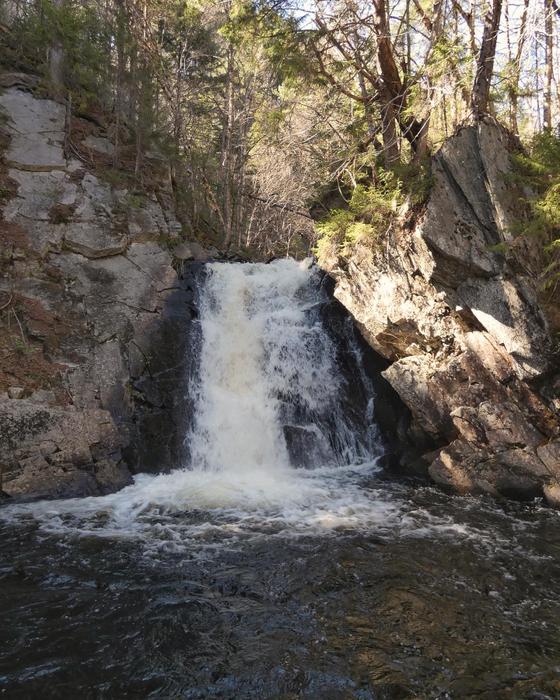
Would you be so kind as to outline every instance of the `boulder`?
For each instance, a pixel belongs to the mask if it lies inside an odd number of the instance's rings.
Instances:
[[[546,471],[538,458],[529,450],[511,450],[491,455],[484,449],[476,448],[473,444],[460,440],[456,440],[440,451],[429,467],[429,474],[435,482],[459,493],[487,493],[494,496],[503,495],[525,500],[536,497],[541,493],[547,478]]]
[[[560,481],[551,481],[544,485],[544,495],[547,503],[555,508],[560,509]]]
[[[121,482],[129,483],[131,479],[129,471],[122,461],[121,449],[126,443],[126,437],[121,428],[117,428],[111,415],[107,410],[91,409],[80,410],[73,407],[53,407],[39,406],[29,400],[23,399],[14,402],[5,402],[0,408],[0,461],[3,465],[3,489],[9,496],[68,497],[76,495],[95,495],[114,490]],[[107,479],[96,480],[96,463],[109,461],[118,476],[118,483],[111,484]],[[92,447],[97,448],[93,457]]]

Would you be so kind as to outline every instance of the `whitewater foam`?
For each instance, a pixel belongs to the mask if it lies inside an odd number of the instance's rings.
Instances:
[[[34,519],[42,530],[53,533],[142,540],[147,549],[187,549],[251,537],[282,535],[290,537],[361,530],[414,530],[410,517],[403,517],[404,501],[375,481],[377,459],[383,452],[376,430],[372,430],[372,395],[364,410],[368,414],[358,423],[345,413],[342,398],[347,390],[337,364],[336,349],[317,311],[325,296],[317,272],[308,264],[287,259],[265,264],[209,264],[200,300],[201,347],[198,370],[190,388],[194,407],[194,421],[184,430],[190,453],[189,464],[162,475],[137,474],[132,485],[107,496],[13,505],[0,510],[0,518]],[[428,522],[424,527],[458,531],[454,524]],[[304,470],[293,466],[293,453]],[[298,437],[289,446],[287,434]]]

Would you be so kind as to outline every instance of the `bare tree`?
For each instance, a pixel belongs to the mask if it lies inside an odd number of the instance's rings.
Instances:
[[[518,121],[518,112],[519,108],[518,101],[520,80],[523,54],[526,42],[528,9],[530,0],[523,0],[523,7],[517,39],[517,44],[515,54],[513,52],[513,42],[511,36],[511,29],[509,19],[508,5],[506,3],[506,18],[508,21],[508,49],[509,71],[507,87],[507,92],[509,100],[509,117],[510,127],[514,134],[519,134]]]
[[[53,38],[52,43],[49,49],[49,77],[53,93],[59,99],[63,97],[64,93],[64,51],[61,37],[57,29]],[[53,0],[53,6],[57,13],[61,13],[64,7],[65,0]]]
[[[502,0],[493,0],[485,17],[482,41],[478,59],[471,101],[471,108],[476,116],[481,116],[488,112],[490,90],[493,74],[497,40],[500,24],[502,5]]]
[[[546,64],[545,87],[543,109],[543,124],[545,129],[552,129],[552,95],[553,73],[553,11],[552,0],[544,0],[544,7],[545,15],[544,19],[545,35]]]

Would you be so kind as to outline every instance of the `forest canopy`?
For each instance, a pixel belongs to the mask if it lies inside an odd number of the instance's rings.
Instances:
[[[291,251],[333,231],[346,215],[347,245],[356,237],[378,234],[377,218],[382,222],[407,197],[420,202],[429,187],[428,156],[462,124],[488,115],[501,121],[528,146],[543,134],[556,141],[559,113],[558,0],[413,0],[331,1],[159,0],[7,0],[0,15],[4,68],[41,75],[44,92],[66,102],[73,115],[97,115],[114,145],[113,170],[128,169],[141,184],[145,174],[144,162],[154,149],[170,161],[181,217],[190,236],[204,235],[225,248]]]

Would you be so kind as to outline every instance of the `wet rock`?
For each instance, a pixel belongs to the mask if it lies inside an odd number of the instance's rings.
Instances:
[[[544,495],[548,504],[556,508],[560,508],[560,481],[551,481],[544,485]]]
[[[429,467],[429,473],[433,480],[439,484],[451,488],[455,491],[461,493],[465,493],[472,492],[475,488],[475,483],[469,473],[469,465],[476,464],[481,455],[479,451],[474,450],[469,444],[461,441],[455,441],[439,452],[437,458],[433,460]]]
[[[111,493],[116,490],[119,490],[132,483],[131,475],[123,461],[116,462],[108,459],[97,461],[94,465],[94,475],[99,490],[101,494]]]
[[[283,425],[283,432],[291,464],[297,466],[301,467],[311,463],[318,464],[327,464],[329,459],[330,451],[330,447],[326,442],[320,432],[312,425]]]

